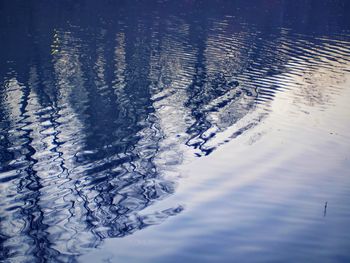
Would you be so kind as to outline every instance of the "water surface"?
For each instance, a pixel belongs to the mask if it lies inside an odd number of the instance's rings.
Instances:
[[[0,252],[0,261],[12,262],[234,262],[350,262],[350,176],[350,22],[348,16],[350,5],[347,1],[205,1],[105,1],[10,1],[0,3]]]

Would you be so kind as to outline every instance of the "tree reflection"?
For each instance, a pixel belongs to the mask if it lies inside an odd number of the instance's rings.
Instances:
[[[185,1],[179,4],[159,5],[152,11],[149,6],[121,4],[118,8],[111,3],[104,5],[78,1],[57,13],[51,13],[54,18],[48,19],[44,14],[46,5],[20,6],[36,15],[20,17],[22,24],[30,24],[26,30],[27,36],[21,36],[20,27],[14,29],[18,34],[14,41],[22,41],[30,51],[19,49],[17,54],[10,54],[14,64],[12,69],[1,69],[3,82],[0,94],[0,156],[1,212],[1,259],[9,260],[73,262],[77,256],[98,245],[106,238],[126,236],[181,212],[184,208],[179,205],[156,212],[148,212],[147,208],[174,193],[176,182],[170,176],[183,161],[212,153],[216,148],[255,127],[268,113],[258,109],[257,104],[273,101],[275,92],[290,81],[288,74],[300,75],[304,72],[291,67],[292,58],[301,58],[307,54],[311,77],[315,75],[311,68],[330,66],[315,59],[324,42],[316,43],[314,49],[317,54],[312,54],[306,49],[296,52],[292,46],[296,37],[283,28],[276,29],[276,24],[282,26],[287,3],[271,7],[275,15],[264,14],[243,16],[253,25],[247,25],[227,16],[224,9],[200,9],[196,1]],[[317,88],[311,86],[308,90],[302,89],[304,99],[321,104],[323,96],[313,96]],[[184,6],[190,6],[192,11],[188,13],[180,12]],[[134,18],[138,8],[148,11]],[[345,52],[338,51],[338,59],[343,59]],[[35,19],[43,15],[47,23]],[[263,1],[261,8],[272,3]],[[96,16],[89,12],[96,7]],[[9,46],[10,40],[6,40],[4,45]]]

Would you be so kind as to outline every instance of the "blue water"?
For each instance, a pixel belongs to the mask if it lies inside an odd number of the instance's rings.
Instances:
[[[299,1],[268,0],[260,1],[107,1],[42,1],[12,1],[0,1],[0,262],[294,262],[350,262],[350,2],[345,0]]]

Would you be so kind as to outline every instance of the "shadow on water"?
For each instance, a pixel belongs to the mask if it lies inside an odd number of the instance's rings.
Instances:
[[[338,25],[331,16],[349,3],[342,2],[338,7],[328,9],[322,19],[312,16],[306,7],[310,7],[310,0],[294,4],[283,1],[264,1],[249,9],[240,0],[233,3],[184,1],[151,5],[124,1],[99,3],[79,1],[31,2],[15,1],[1,5],[1,36],[2,48],[0,108],[0,182],[2,199],[0,203],[1,215],[1,259],[30,262],[59,261],[74,261],[75,257],[100,244],[103,239],[129,235],[148,226],[158,224],[183,210],[183,204],[152,213],[142,211],[175,192],[178,165],[196,156],[206,156],[218,147],[258,125],[269,112],[268,106],[277,91],[282,90],[290,72],[297,75],[300,71],[289,64],[294,59],[301,60],[311,67],[327,67],[332,60],[348,64],[348,51],[332,41],[334,53],[328,53],[326,35],[331,34],[342,42],[342,16]],[[313,94],[308,90],[309,102],[322,104],[322,94]],[[303,22],[292,20],[296,13],[303,17]],[[323,24],[333,23],[326,33]],[[275,78],[284,74],[286,78],[282,80]],[[313,37],[303,36],[308,34],[313,29]]]

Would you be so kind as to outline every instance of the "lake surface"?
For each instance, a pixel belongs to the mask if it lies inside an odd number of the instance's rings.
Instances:
[[[0,1],[0,262],[144,262],[350,262],[350,1],[277,1],[91,1],[14,1]]]

